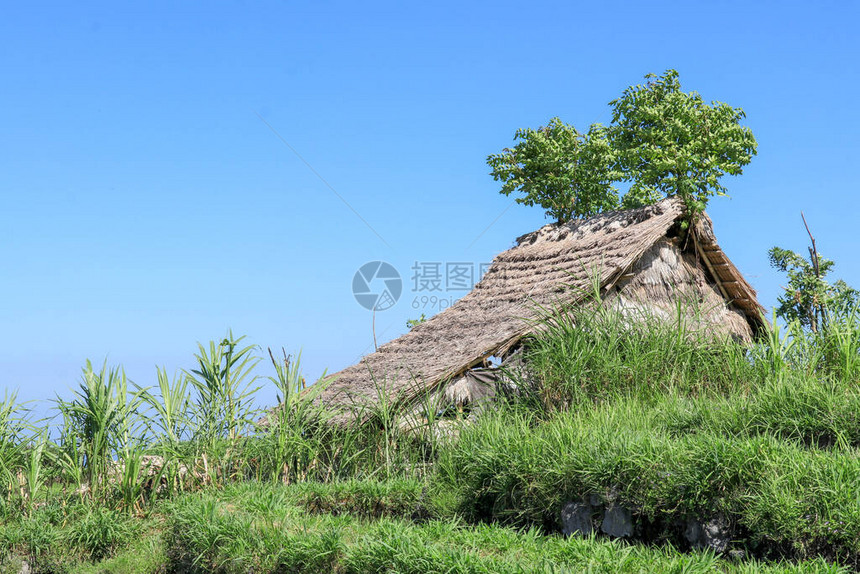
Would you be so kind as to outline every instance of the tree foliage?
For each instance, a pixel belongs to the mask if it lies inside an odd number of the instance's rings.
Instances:
[[[612,184],[617,177],[613,170],[615,164],[606,129],[594,124],[585,135],[556,117],[546,126],[535,129],[529,128],[516,130],[515,140],[521,140],[513,149],[507,148],[499,154],[490,155],[487,160],[495,180],[503,182],[501,193],[508,195],[515,191],[522,191],[525,196],[516,198],[516,202],[527,205],[539,205],[545,209],[547,214],[561,222],[576,217],[587,217],[618,206],[618,192]]]
[[[831,285],[824,277],[833,269],[834,262],[819,255],[811,248],[809,260],[793,251],[774,246],[768,251],[771,266],[788,275],[788,285],[784,287],[784,292],[777,300],[779,304],[775,312],[777,316],[788,322],[797,321],[804,327],[816,332],[825,327],[830,319],[835,316],[845,315],[860,304],[860,293],[839,279]]]
[[[739,124],[745,115],[742,109],[718,102],[705,103],[697,92],[682,92],[677,71],[669,70],[661,76],[648,75],[646,84],[629,87],[612,103],[612,121],[608,128],[595,123],[585,134],[555,117],[545,127],[520,129],[515,132],[516,146],[486,158],[495,180],[502,182],[501,194],[509,195],[515,191],[523,193],[515,201],[527,205],[539,205],[560,222],[575,217],[587,217],[605,210],[645,205],[669,196],[678,196],[684,199],[692,215],[703,210],[710,196],[727,194],[720,180],[725,174],[739,175],[756,152],[756,142],[750,129]],[[629,190],[620,198],[615,183],[630,182]]]
[[[626,89],[620,98],[610,103],[613,113],[610,131],[612,145],[617,151],[621,170],[632,185],[624,198],[624,206],[631,207],[652,203],[665,196],[680,196],[692,211],[703,211],[711,195],[726,195],[726,189],[719,181],[725,174],[738,175],[756,153],[757,144],[751,130],[739,123],[745,116],[744,110],[719,102],[705,103],[697,92],[682,92],[677,71],[669,70],[662,76],[646,75],[647,83]]]

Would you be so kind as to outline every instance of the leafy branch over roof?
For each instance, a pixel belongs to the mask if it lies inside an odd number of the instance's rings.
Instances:
[[[518,203],[542,206],[548,215],[561,222],[574,218],[587,217],[621,207],[628,208],[651,204],[665,197],[681,197],[692,219],[703,210],[712,195],[726,195],[727,190],[720,182],[724,175],[739,175],[756,153],[757,143],[750,129],[739,124],[746,117],[743,110],[721,102],[706,103],[697,92],[682,92],[677,70],[668,70],[661,76],[647,75],[645,84],[628,87],[618,99],[611,101],[612,121],[608,128],[594,123],[585,134],[555,117],[545,127],[520,129],[514,134],[517,145],[487,157],[493,178],[502,182],[501,193],[521,192]],[[614,184],[629,181],[629,188],[622,196]]]

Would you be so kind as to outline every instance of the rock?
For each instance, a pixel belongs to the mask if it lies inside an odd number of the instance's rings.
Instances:
[[[717,553],[721,553],[725,552],[731,540],[731,536],[730,527],[727,521],[721,517],[716,517],[703,525],[703,540],[706,545]]]
[[[610,536],[618,538],[631,536],[633,529],[632,519],[630,511],[623,507],[612,504],[605,510],[601,530]]]
[[[703,539],[703,532],[701,523],[696,519],[691,518],[687,520],[684,535],[686,539],[694,549],[699,549],[704,546]]]
[[[741,561],[745,559],[746,555],[744,550],[740,549],[736,549],[729,551],[728,556],[733,560],[737,561]]]
[[[709,548],[718,553],[725,552],[731,539],[731,533],[729,524],[723,517],[719,516],[705,522],[693,518],[688,519],[684,534],[685,537],[694,549]]]
[[[593,508],[588,502],[568,502],[563,507],[561,513],[562,531],[565,536],[576,535],[580,535],[587,536],[593,532],[592,519]]]

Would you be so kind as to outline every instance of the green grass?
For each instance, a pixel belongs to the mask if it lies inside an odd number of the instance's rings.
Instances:
[[[80,562],[70,569],[70,574],[158,574],[164,572],[168,563],[165,553],[164,543],[159,530],[153,530],[137,538],[121,549],[114,556],[98,562]]]
[[[378,481],[365,479],[325,484],[304,483],[296,487],[302,493],[301,503],[310,512],[318,514],[328,514],[337,515],[345,513],[363,518],[397,517],[409,517],[416,521],[427,519],[445,514],[446,510],[441,507],[441,497],[433,497],[429,495],[427,483],[413,479],[393,479],[386,481]]]
[[[756,552],[804,557],[820,553],[856,562],[860,548],[860,462],[855,451],[813,450],[766,435],[737,438],[706,432],[674,437],[662,431],[648,414],[628,403],[627,408],[606,408],[582,414],[567,414],[538,425],[526,416],[501,415],[463,433],[457,449],[446,450],[438,464],[440,475],[435,488],[459,491],[462,511],[474,520],[496,520],[516,525],[539,525],[551,530],[559,528],[560,510],[565,503],[594,495],[605,504],[613,502],[632,509],[640,523],[648,524],[654,536],[681,542],[672,534],[677,522],[696,517],[706,519],[723,514],[735,525],[740,547]]]
[[[430,395],[424,402],[428,416],[421,427],[403,431],[382,381],[374,404],[355,405],[365,425],[333,425],[304,389],[299,360],[272,358],[280,407],[261,428],[251,402],[258,386],[259,351],[232,337],[197,348],[197,370],[170,378],[158,369],[156,388],[130,388],[120,367],[86,368],[72,398],[55,402],[63,423],[56,441],[11,395],[0,406],[0,572],[19,570],[23,559],[37,572],[651,572],[837,572],[860,563],[860,315],[849,315],[817,334],[773,328],[752,347],[704,338],[681,325],[647,321],[634,329],[609,313],[557,312],[524,347],[525,368],[511,374],[518,386],[491,411],[462,426],[458,438],[439,440],[440,411]],[[629,509],[634,521],[634,537],[624,542],[600,536],[563,538],[559,533],[561,508],[568,502],[586,499],[594,505],[595,520],[609,503]],[[730,525],[732,558],[692,550],[683,533],[688,521],[715,518]]]
[[[682,553],[670,547],[654,548],[595,538],[565,538],[545,535],[537,529],[521,530],[486,524],[469,525],[458,519],[434,520],[419,524],[407,519],[390,517],[369,521],[356,514],[306,516],[299,502],[305,494],[297,487],[276,487],[258,495],[255,489],[237,489],[218,496],[203,494],[190,495],[176,502],[170,514],[168,552],[173,562],[192,572],[326,572],[365,573],[386,572],[415,573],[454,572],[458,573],[635,572],[839,572],[843,570],[819,560],[796,564],[764,564],[754,561],[736,563],[705,552]],[[255,499],[271,500],[271,492],[280,492],[277,504],[256,504]]]
[[[749,350],[729,340],[714,340],[705,334],[691,331],[681,322],[672,323],[645,318],[633,329],[626,320],[608,312],[575,311],[561,312],[554,309],[544,321],[545,327],[538,335],[528,340],[525,352],[529,375],[519,382],[536,408],[549,413],[632,395],[642,400],[659,399],[667,392],[682,393],[689,396],[712,396],[753,389],[764,381],[769,373],[764,362],[751,360]]]
[[[751,392],[703,399],[693,399],[666,397],[652,410],[660,427],[676,436],[704,432],[734,437],[771,436],[778,439],[812,448],[847,450],[860,447],[860,386],[854,383],[817,379],[799,373],[778,381],[769,380]]]

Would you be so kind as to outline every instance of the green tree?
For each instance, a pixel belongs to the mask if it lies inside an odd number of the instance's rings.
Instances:
[[[705,103],[697,92],[682,92],[677,70],[670,69],[659,77],[649,73],[646,84],[633,86],[625,90],[620,98],[610,102],[613,114],[609,131],[610,143],[616,151],[620,169],[631,186],[623,200],[623,207],[634,207],[651,203],[667,196],[680,196],[693,214],[704,209],[712,195],[726,195],[726,189],[719,181],[725,174],[738,175],[756,153],[757,143],[750,129],[739,124],[745,116],[744,110],[719,102]]]
[[[587,217],[619,206],[618,192],[611,183],[618,178],[613,171],[615,162],[605,127],[593,124],[586,135],[555,117],[546,126],[535,129],[517,129],[514,140],[520,140],[515,147],[505,149],[499,154],[490,155],[486,160],[492,169],[491,174],[496,181],[502,181],[501,194],[508,195],[517,190],[524,194],[515,201],[529,206],[537,204],[560,223],[574,217]]]
[[[501,194],[509,195],[516,190],[523,194],[515,200],[520,204],[542,206],[547,214],[561,222],[574,217],[587,217],[607,210],[645,205],[668,196],[683,197],[692,217],[703,209],[711,195],[726,195],[726,189],[719,181],[725,174],[739,175],[755,154],[757,145],[750,129],[739,124],[745,115],[742,109],[717,102],[706,104],[696,92],[682,92],[676,70],[669,70],[662,76],[647,75],[647,84],[629,87],[618,100],[611,101],[612,121],[608,128],[595,123],[585,135],[556,117],[543,127],[520,129],[514,134],[517,144],[487,158],[494,179],[502,182]],[[614,183],[630,181],[630,189],[620,198]]]
[[[847,313],[860,303],[860,292],[850,287],[841,279],[831,284],[824,278],[833,268],[834,262],[818,255],[817,251],[811,248],[809,260],[793,251],[774,246],[768,253],[771,266],[788,275],[788,285],[784,287],[784,292],[778,299],[777,316],[788,322],[795,320],[815,333],[824,328],[832,317]]]

